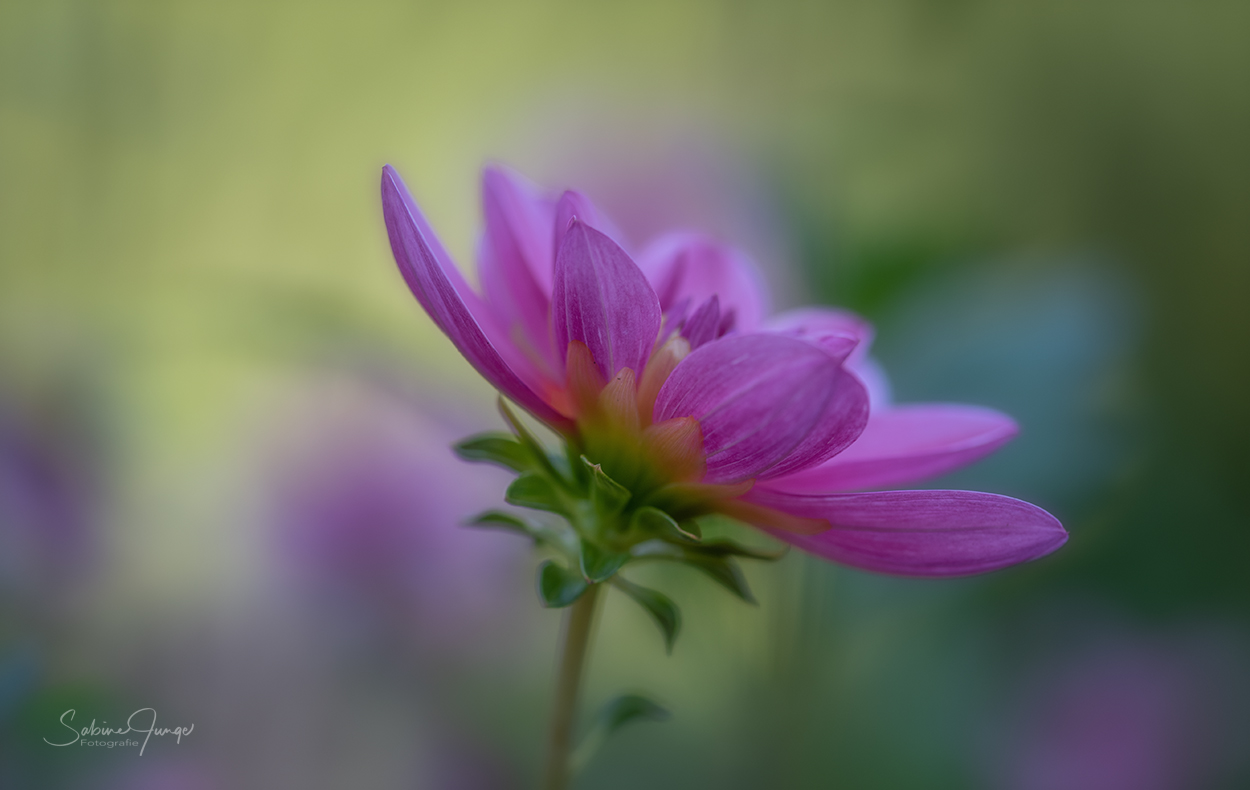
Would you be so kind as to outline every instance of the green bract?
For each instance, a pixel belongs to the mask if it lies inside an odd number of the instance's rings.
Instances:
[[[680,627],[680,611],[669,597],[621,577],[620,572],[634,562],[664,560],[698,569],[748,604],[756,602],[736,559],[776,560],[785,553],[753,549],[725,539],[704,540],[700,519],[711,512],[705,502],[675,486],[650,487],[639,495],[612,478],[601,465],[566,438],[560,454],[549,453],[501,399],[500,409],[512,432],[491,432],[470,437],[455,445],[455,451],[464,460],[497,464],[518,474],[505,494],[508,504],[561,516],[555,524],[541,523],[504,511],[487,511],[470,520],[470,525],[503,529],[526,535],[558,556],[541,564],[538,579],[539,598],[546,607],[569,607],[593,585],[609,582],[644,608],[661,629],[666,647],[670,652]]]

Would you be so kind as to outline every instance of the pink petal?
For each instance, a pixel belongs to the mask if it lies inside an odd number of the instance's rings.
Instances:
[[[970,406],[937,404],[898,407],[873,414],[860,437],[841,453],[822,464],[773,481],[771,487],[798,493],[821,493],[905,485],[952,471],[980,459],[1002,446],[1019,432],[1017,425],[1009,416],[991,409]]]
[[[732,315],[737,329],[741,331],[752,331],[758,327],[768,309],[768,294],[764,281],[747,257],[733,248],[696,233],[678,232],[663,236],[652,242],[639,257],[639,264],[655,288],[663,310],[667,312],[685,299],[692,305],[702,304],[713,295],[718,295],[722,316]]]
[[[554,225],[553,250],[558,251],[571,222],[575,218],[592,228],[606,235],[619,245],[623,246],[620,232],[595,206],[583,193],[575,190],[566,190],[556,204]]]
[[[873,357],[860,354],[853,354],[846,364],[847,369],[851,371],[864,385],[868,392],[871,412],[875,413],[889,409],[893,402],[892,388],[889,379],[881,365]]]
[[[827,334],[850,335],[859,339],[858,354],[866,354],[874,338],[875,333],[871,324],[860,316],[840,309],[820,307],[807,307],[787,311],[771,317],[764,324],[764,329],[799,337],[816,338]]]
[[[538,384],[537,372],[527,367],[503,334],[484,303],[468,286],[435,236],[396,171],[388,165],[383,170],[381,190],[386,227],[394,255],[405,281],[424,309],[473,367],[497,389],[537,417],[555,426],[565,426],[568,421],[538,396],[532,388]]]
[[[718,297],[713,295],[697,309],[683,325],[681,335],[687,339],[690,345],[691,349],[695,349],[718,337],[721,318]]]
[[[544,295],[550,296],[553,283],[553,251],[551,230],[555,219],[555,201],[518,174],[502,167],[486,167],[482,174],[482,195],[487,235],[498,252],[508,251],[517,263],[522,263],[533,281],[538,285]]]
[[[558,349],[566,356],[570,340],[585,343],[605,380],[610,380],[621,368],[630,368],[637,374],[641,373],[656,341],[661,319],[659,304],[653,291],[638,267],[610,238],[575,218],[571,223],[557,253],[553,299],[553,325]]]
[[[482,287],[486,298],[511,337],[517,338],[551,377],[558,368],[550,326],[550,300],[553,259],[551,246],[551,229],[554,216],[554,206],[520,177],[501,169],[485,168],[482,178],[482,197],[485,220],[485,232],[478,259]]]
[[[962,491],[898,491],[854,494],[796,495],[757,486],[743,498],[757,504],[802,517],[824,519],[833,526],[829,531],[806,536],[771,529],[772,534],[806,551],[837,562],[875,572],[918,577],[962,576],[992,571],[1049,554],[1064,544],[1068,536],[1058,520],[1041,508],[1013,498],[993,494]]]
[[[700,347],[681,362],[663,385],[656,400],[654,419],[658,422],[673,418],[691,416],[699,420],[709,461],[705,483],[725,483],[759,476],[782,462],[797,449],[817,457],[839,440],[842,423],[828,415],[829,407],[847,397],[839,378],[850,378],[840,369],[839,360],[813,344],[778,334],[729,335]]]
[[[847,374],[845,370],[838,378],[831,392],[823,415],[804,440],[778,464],[759,476],[760,480],[781,478],[821,464],[854,446],[860,436],[870,422],[869,395],[865,387],[855,376]]]
[[[847,361],[846,367],[854,373],[868,389],[871,407],[874,412],[888,406],[891,401],[889,381],[879,364],[868,355],[876,331],[867,320],[851,312],[828,307],[808,307],[788,311],[769,318],[764,325],[764,329],[819,342],[830,336],[850,335],[858,339],[858,345]]]

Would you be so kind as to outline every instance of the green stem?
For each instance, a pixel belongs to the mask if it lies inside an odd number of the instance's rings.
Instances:
[[[576,711],[577,699],[593,622],[600,585],[595,583],[570,607],[564,624],[562,636],[562,652],[555,693],[545,771],[544,790],[566,790],[570,778],[570,757],[572,733]]]

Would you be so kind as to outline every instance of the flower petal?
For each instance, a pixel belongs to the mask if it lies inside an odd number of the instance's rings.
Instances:
[[[869,395],[867,390],[857,378],[844,372],[836,380],[821,418],[808,434],[780,463],[758,476],[761,480],[778,478],[819,465],[853,446],[869,422]]]
[[[797,493],[823,493],[907,485],[954,470],[978,460],[1002,446],[1019,432],[1017,425],[1009,416],[988,408],[948,404],[899,406],[873,414],[862,434],[844,451],[822,464],[770,482],[771,487]]]
[[[802,517],[746,501],[740,498],[717,501],[714,505],[715,511],[741,521],[752,524],[769,531],[777,530],[800,535],[815,535],[830,530],[830,524],[827,520]]]
[[[691,352],[688,341],[679,336],[670,338],[663,342],[648,361],[642,378],[639,382],[638,400],[641,421],[644,426],[652,424],[655,401],[660,390],[678,364]]]
[[[568,421],[536,394],[533,386],[538,382],[535,371],[526,368],[520,356],[500,331],[484,303],[468,286],[435,236],[396,171],[388,165],[384,168],[381,189],[386,227],[396,261],[409,288],[432,319],[476,370],[501,392],[540,419],[556,427],[568,426]]]
[[[930,577],[962,576],[992,571],[1049,554],[1064,544],[1068,536],[1058,520],[1041,508],[1013,498],[993,494],[962,491],[898,491],[852,494],[801,495],[784,493],[758,485],[743,498],[750,502],[802,517],[824,519],[833,526],[828,531],[808,537],[771,529],[773,535],[818,556],[865,570],[905,576]]]
[[[553,252],[551,231],[555,217],[555,200],[515,172],[497,166],[484,168],[482,175],[482,196],[487,235],[499,252],[508,251],[517,263],[521,263],[546,296],[550,297],[553,281]]]
[[[703,452],[701,431],[697,421],[689,416],[651,425],[642,433],[643,453],[655,470],[659,478],[680,482],[696,482],[702,479],[705,471],[705,460]]]
[[[588,347],[604,379],[609,379],[626,366],[637,372],[642,371],[656,341],[661,319],[660,308],[654,292],[637,266],[610,238],[577,219],[573,219],[557,253],[553,299],[553,325],[558,348],[566,355],[569,341],[581,341]]]
[[[713,295],[718,295],[722,317],[733,316],[735,328],[741,331],[754,331],[768,312],[768,291],[763,279],[748,258],[741,252],[701,234],[689,232],[678,232],[665,235],[653,241],[639,257],[639,265],[655,288],[665,313],[685,300],[691,306],[703,304]]]
[[[847,361],[846,366],[864,385],[868,392],[871,412],[875,413],[889,409],[893,402],[892,388],[888,377],[884,370],[874,357],[855,354]]]
[[[597,208],[587,196],[577,190],[566,190],[556,202],[552,250],[558,251],[562,244],[564,236],[569,228],[572,219],[576,218],[585,224],[606,235],[620,246],[624,246],[620,232]]]
[[[680,334],[687,339],[692,349],[697,348],[717,338],[721,319],[718,297],[714,295],[698,307],[688,320],[684,321]]]
[[[679,363],[660,390],[655,403],[654,420],[658,422],[677,417],[694,416],[702,427],[708,460],[707,483],[733,482],[759,476],[784,460],[815,431],[823,437],[834,421],[826,421],[828,405],[840,390],[839,379],[845,376],[836,358],[814,345],[778,334],[730,335],[700,347]]]
[[[806,307],[787,311],[771,317],[766,321],[763,328],[768,331],[779,332],[797,337],[816,338],[827,334],[848,335],[858,338],[857,354],[866,354],[873,340],[875,332],[871,324],[865,319],[853,313],[839,309],[822,307]]]
[[[888,379],[880,365],[868,354],[875,335],[874,327],[865,319],[851,312],[828,307],[808,307],[788,311],[769,318],[764,325],[764,329],[818,342],[825,342],[829,337],[850,335],[858,340],[858,344],[847,360],[846,367],[854,373],[868,389],[871,408],[874,412],[888,406],[891,401],[891,393]]]
[[[551,334],[549,314],[553,259],[551,244],[551,229],[554,217],[554,205],[518,176],[501,169],[487,167],[482,173],[482,198],[485,221],[485,232],[478,260],[483,292],[499,318],[514,338],[520,337],[525,350],[553,377],[557,368],[555,349]]]

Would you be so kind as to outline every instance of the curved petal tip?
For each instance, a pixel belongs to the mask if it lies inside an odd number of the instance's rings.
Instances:
[[[758,486],[745,497],[748,501],[803,517],[827,519],[833,528],[812,537],[771,530],[776,536],[820,557],[873,572],[912,577],[956,577],[990,572],[1048,555],[1066,543],[1069,534],[1052,514],[1032,504],[1001,495],[963,491],[897,491],[855,494],[795,495]]]

